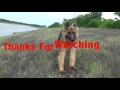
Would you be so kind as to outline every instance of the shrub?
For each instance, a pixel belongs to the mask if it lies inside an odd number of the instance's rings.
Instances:
[[[61,27],[62,25],[60,23],[56,22],[51,25],[47,27],[49,28],[56,27]]]

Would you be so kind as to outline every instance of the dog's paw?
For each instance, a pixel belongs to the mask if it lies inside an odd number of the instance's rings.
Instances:
[[[63,75],[65,74],[65,71],[60,71],[60,74]]]
[[[77,72],[77,68],[75,67],[70,67],[70,69],[68,70],[75,72]]]
[[[76,70],[76,67],[69,67],[71,68],[69,69]]]

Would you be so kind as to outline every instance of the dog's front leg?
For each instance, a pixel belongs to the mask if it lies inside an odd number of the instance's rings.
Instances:
[[[65,49],[61,49],[61,52],[60,50],[58,58],[59,70],[60,72],[64,72],[64,61],[66,50]]]
[[[70,53],[70,67],[73,67],[73,69],[75,65],[75,61],[76,53],[75,48],[71,48]]]

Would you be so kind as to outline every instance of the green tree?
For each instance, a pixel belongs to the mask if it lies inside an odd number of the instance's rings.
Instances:
[[[89,27],[99,28],[100,24],[101,26],[102,21],[101,20],[93,19],[91,20],[90,20],[89,24],[88,22]]]
[[[89,21],[93,19],[92,18],[90,14],[86,14],[86,15],[80,17],[80,22],[81,23],[77,24],[83,27],[89,27],[89,24],[87,23],[91,22]]]
[[[76,21],[79,27],[96,27],[100,26],[97,24],[102,24],[100,23],[101,21],[102,12],[91,12],[91,13],[83,15],[80,15],[77,17],[69,20],[72,22]],[[95,21],[95,19],[96,19],[96,20]]]
[[[120,20],[117,20],[116,22],[115,20],[114,27],[115,28],[119,29],[120,27]]]
[[[91,15],[93,19],[101,19],[102,13],[103,12],[91,12],[90,15]]]
[[[103,21],[101,27],[104,28],[115,28],[115,21],[112,19],[107,19]]]
[[[116,19],[115,24],[115,28],[120,28],[120,19],[119,20],[120,17],[120,12],[115,12],[114,14],[119,17],[119,18],[114,18]]]
[[[61,27],[62,25],[60,23],[56,22],[51,25],[47,27],[49,28],[56,27]]]

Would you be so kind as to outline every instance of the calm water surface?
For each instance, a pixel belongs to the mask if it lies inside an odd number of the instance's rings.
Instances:
[[[30,31],[38,29],[39,28],[29,27],[31,26],[20,25],[8,24],[0,23],[0,37],[3,36],[5,36],[13,34],[13,32],[23,32]]]

